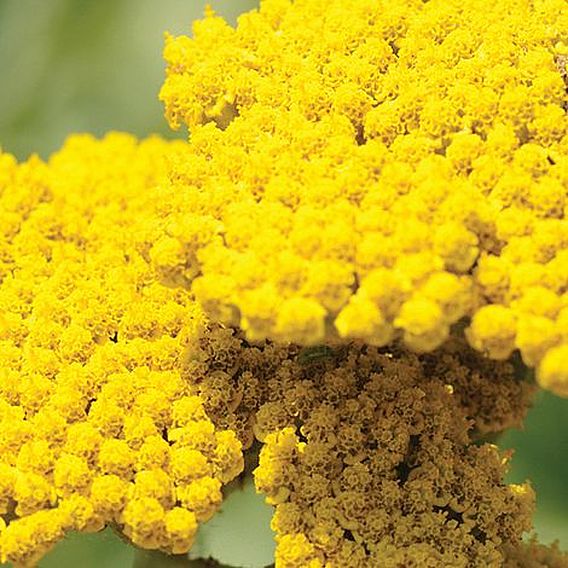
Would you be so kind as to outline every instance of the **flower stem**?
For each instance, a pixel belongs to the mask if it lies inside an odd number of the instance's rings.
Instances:
[[[137,549],[135,552],[133,568],[229,568],[211,559],[191,559],[186,555],[169,555],[160,551],[156,551]]]
[[[134,557],[133,568],[233,568],[227,565],[222,564],[211,558],[207,559],[191,559],[186,555],[169,555],[161,551],[145,550],[136,548]],[[274,568],[273,564],[265,568]]]

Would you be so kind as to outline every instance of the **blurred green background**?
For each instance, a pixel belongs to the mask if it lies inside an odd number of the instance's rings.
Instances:
[[[90,132],[99,135],[111,129],[128,131],[140,136],[155,133],[171,136],[184,136],[169,132],[156,96],[163,78],[162,47],[164,31],[189,34],[190,22],[201,15],[206,2],[197,0],[0,0],[0,147],[22,159],[35,152],[46,158],[72,132]],[[559,539],[565,549],[568,545],[568,401],[541,393],[523,432],[509,432],[501,442],[502,446],[516,448],[509,480],[520,482],[530,477],[538,495],[536,529],[543,543]],[[239,565],[260,566],[269,562],[273,546],[269,526],[270,511],[249,486],[244,494],[234,494],[224,511],[214,519],[200,537],[196,548],[205,555],[214,554],[221,560]],[[118,568],[132,565],[132,551],[109,531],[94,535],[72,535],[40,563],[40,568],[72,568],[80,564],[84,568]],[[233,23],[239,13],[255,6],[257,0],[213,0],[213,7]]]
[[[0,146],[22,159],[34,151],[44,156],[59,147],[69,133],[83,131],[101,134],[111,129],[127,131],[140,136],[154,132],[169,134],[157,96],[163,78],[162,49],[164,32],[190,33],[191,22],[202,15],[206,1],[197,0],[0,0]],[[238,14],[255,6],[257,0],[217,0],[212,3],[217,11],[234,23]]]

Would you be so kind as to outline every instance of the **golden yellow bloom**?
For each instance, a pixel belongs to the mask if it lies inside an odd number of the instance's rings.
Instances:
[[[517,408],[528,392],[523,394],[509,364],[493,364],[475,355],[462,342],[446,352],[419,357],[404,351],[398,354],[365,346],[352,345],[348,350],[337,349],[333,357],[305,366],[299,357],[276,375],[282,386],[274,381],[272,399],[288,411],[288,424],[266,436],[254,476],[257,488],[276,509],[273,526],[277,534],[276,563],[280,566],[367,566],[392,558],[405,565],[420,557],[427,564],[466,566],[476,562],[492,566],[501,566],[507,554],[500,542],[514,543],[529,525],[534,495],[529,485],[494,485],[494,479],[503,477],[508,460],[493,445],[468,445],[467,438],[500,429],[499,405],[510,399]],[[474,391],[481,392],[486,388],[493,390],[485,401],[475,397]],[[468,434],[467,416],[481,417]],[[295,424],[298,416],[307,416],[299,430]],[[472,388],[475,374],[483,382]],[[324,367],[315,374],[313,365]]]
[[[165,527],[166,537],[173,554],[182,554],[191,548],[197,529],[197,523],[195,513],[181,507],[176,507],[167,511],[165,518]]]
[[[257,440],[263,444],[253,480],[273,507],[277,568],[331,568],[379,566],[563,566],[566,558],[555,549],[522,544],[535,502],[530,484],[508,485],[503,481],[510,455],[484,442],[509,427],[521,425],[536,387],[519,375],[520,362],[535,369],[539,385],[568,397],[568,241],[567,206],[568,162],[567,89],[558,58],[567,55],[561,36],[568,27],[563,0],[483,2],[479,1],[263,0],[259,10],[243,15],[234,30],[211,10],[193,28],[193,38],[166,36],[167,77],[161,92],[170,126],[188,125],[190,142],[141,141],[115,132],[98,141],[87,135],[73,136],[47,163],[34,156],[22,164],[0,152],[0,561],[30,567],[69,531],[98,531],[109,524],[138,547],[184,555],[192,546],[199,524],[209,521],[222,504],[223,488],[244,470],[244,452]]]
[[[176,496],[180,503],[187,509],[194,512],[198,521],[205,522],[209,520],[218,509],[222,501],[221,486],[221,481],[209,476],[204,476],[191,482],[187,485],[180,485],[177,489]]]
[[[320,568],[324,565],[321,560],[317,558],[315,548],[309,542],[304,535],[286,535],[278,538],[278,546],[275,559],[279,566],[287,566],[291,568]]]
[[[539,381],[543,386],[557,392],[563,396],[567,396],[568,390],[566,387],[567,367],[568,348],[565,344],[548,351],[541,364],[538,375]]]
[[[163,218],[156,221],[164,232],[149,256],[167,283],[191,289],[211,317],[242,328],[250,340],[272,339],[314,345],[327,341],[359,339],[379,346],[400,338],[417,352],[433,350],[447,339],[452,325],[464,317],[473,320],[467,336],[473,346],[500,360],[518,348],[526,365],[538,367],[548,351],[566,340],[554,336],[555,313],[548,322],[531,320],[517,300],[537,283],[558,300],[565,290],[562,250],[568,245],[568,226],[565,218],[568,123],[565,119],[566,89],[556,58],[566,21],[559,2],[548,0],[521,6],[509,1],[480,6],[478,2],[375,2],[370,0],[326,3],[264,0],[259,10],[242,16],[234,30],[212,12],[194,26],[193,38],[167,36],[164,54],[169,68],[161,95],[171,127],[185,123],[191,131],[190,154],[173,165]],[[460,290],[455,299],[443,298],[444,284],[458,277]],[[562,393],[565,388],[549,381],[546,386]],[[551,329],[535,344],[540,329]]]
[[[515,345],[515,339],[517,331],[517,319],[513,310],[498,304],[485,306],[476,313],[471,326],[467,331],[468,338],[473,346],[493,358],[500,360],[507,359],[511,354]]]
[[[134,544],[142,548],[152,549],[156,549],[164,545],[165,539],[165,510],[157,499],[148,497],[130,499],[121,514],[120,518],[120,522],[124,524],[124,534],[129,537]]]
[[[221,502],[220,488],[240,473],[243,466],[242,445],[234,433],[217,429],[205,412],[202,399],[182,374],[180,359],[188,343],[197,341],[204,318],[187,292],[162,287],[149,264],[154,236],[152,228],[159,197],[149,198],[149,192],[166,174],[166,153],[174,157],[186,145],[151,139],[140,143],[128,135],[113,133],[100,142],[88,136],[75,136],[46,164],[35,157],[20,165],[2,154],[0,204],[10,225],[2,226],[0,303],[2,314],[0,361],[3,372],[0,390],[0,507],[6,526],[0,535],[0,561],[30,566],[69,530],[96,531],[111,523],[138,545],[182,554],[191,546],[199,519],[210,518]],[[205,488],[182,504],[175,495],[188,481],[186,473],[180,475],[179,453],[187,449],[202,456],[203,465],[185,456],[182,466],[195,474],[190,480],[212,475],[209,492]]]

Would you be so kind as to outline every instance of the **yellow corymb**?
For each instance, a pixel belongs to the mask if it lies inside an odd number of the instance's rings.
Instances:
[[[0,307],[3,313],[0,334],[0,513],[4,519],[0,533],[0,561],[29,567],[69,531],[98,531],[111,523],[136,545],[180,554],[190,549],[199,522],[207,519],[220,507],[220,487],[237,476],[243,468],[242,444],[233,431],[217,429],[205,411],[198,387],[181,376],[183,370],[179,362],[187,345],[196,341],[204,323],[202,312],[187,292],[163,287],[149,264],[156,235],[153,220],[160,198],[153,191],[166,174],[168,161],[186,148],[183,143],[150,139],[140,142],[127,134],[111,133],[100,142],[89,136],[73,136],[46,164],[35,157],[18,166],[7,154],[0,155],[0,206],[4,223],[0,243]],[[177,497],[189,487],[189,498]]]
[[[166,37],[167,77],[160,94],[171,127],[189,126],[190,141],[137,140],[126,134],[110,133],[103,139],[74,135],[46,163],[35,156],[22,163],[0,152],[0,561],[30,567],[69,531],[92,532],[110,526],[137,547],[173,554],[187,554],[199,528],[219,510],[227,485],[242,473],[253,473],[256,488],[274,508],[277,568],[366,568],[370,566],[565,566],[566,554],[521,539],[530,528],[535,496],[528,483],[508,485],[504,480],[510,455],[487,442],[508,428],[521,426],[536,388],[522,365],[534,368],[539,385],[568,397],[568,147],[565,0],[399,0],[265,0],[232,28],[209,8],[189,37]]]
[[[191,289],[208,314],[231,325],[241,325],[250,340],[269,338],[309,345],[355,339],[378,345],[401,339],[412,349],[425,352],[441,345],[455,328],[467,327],[470,344],[498,360],[518,349],[526,365],[538,368],[550,349],[560,349],[567,339],[555,332],[557,313],[550,313],[546,322],[528,314],[524,297],[535,284],[542,287],[548,302],[560,302],[568,282],[566,273],[568,160],[567,88],[565,70],[567,16],[563,0],[485,2],[354,0],[332,2],[264,0],[259,9],[243,15],[234,29],[211,11],[193,28],[193,37],[166,37],[167,76],[160,95],[173,128],[185,123],[191,132],[190,155],[176,163],[164,194],[166,215],[157,221],[164,234],[151,256],[167,283]],[[210,229],[194,239],[192,226],[206,220]],[[556,392],[566,392],[557,379],[545,383]]]

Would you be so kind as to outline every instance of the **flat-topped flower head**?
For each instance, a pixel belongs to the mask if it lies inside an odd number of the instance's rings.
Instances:
[[[238,475],[243,467],[242,445],[234,432],[216,428],[207,415],[194,384],[182,377],[180,359],[189,342],[197,342],[204,320],[202,312],[185,290],[168,289],[157,282],[148,259],[154,236],[153,217],[159,202],[153,188],[165,177],[167,156],[173,157],[185,144],[151,139],[139,142],[128,135],[113,133],[100,142],[88,136],[73,136],[47,164],[34,157],[19,166],[6,154],[1,154],[0,199],[2,217],[0,305],[3,313],[0,329],[0,516],[0,561],[29,567],[69,531],[97,531],[112,524],[136,545],[179,554],[190,549],[199,523],[209,518],[220,506],[220,488]]]
[[[298,566],[341,566],[412,565],[420,560],[425,566],[502,566],[509,553],[501,543],[520,547],[519,535],[530,525],[533,493],[529,485],[494,484],[505,475],[508,458],[491,445],[467,445],[467,417],[473,410],[463,405],[463,382],[443,383],[468,368],[446,353],[447,375],[443,363],[434,369],[432,359],[402,352],[398,355],[373,348],[352,348],[327,363],[323,374],[314,378],[306,367],[296,367],[303,389],[287,389],[280,405],[289,410],[288,418],[281,421],[281,428],[266,435],[255,475],[256,486],[276,508],[272,523],[277,542],[276,565],[287,568]]]
[[[445,342],[458,322],[470,322],[466,335],[473,346],[492,358],[505,359],[518,349],[526,365],[537,368],[540,384],[560,394],[568,393],[568,363],[562,359],[567,338],[562,328],[568,281],[567,267],[568,223],[565,218],[568,180],[568,100],[564,62],[566,13],[562,0],[541,0],[537,3],[405,0],[401,2],[264,0],[258,9],[241,16],[235,29],[211,12],[193,27],[193,38],[166,36],[167,76],[160,95],[172,128],[185,124],[191,132],[188,154],[175,163],[164,198],[163,234],[154,244],[151,261],[167,282],[190,288],[211,317],[242,328],[251,340],[266,338],[310,345],[326,342],[361,340],[374,345],[387,345],[399,338],[417,352],[431,351]],[[534,314],[535,285],[545,294],[550,310]]]
[[[277,568],[329,568],[415,565],[562,568],[568,560],[558,549],[521,541],[530,526],[535,497],[529,483],[507,484],[504,479],[510,455],[490,443],[505,429],[521,426],[537,387],[527,366],[543,388],[568,396],[568,227],[567,223],[568,149],[565,0],[504,1],[458,0],[265,0],[232,28],[208,8],[204,19],[194,25],[193,37],[166,37],[167,78],[161,92],[170,126],[188,125],[190,141],[138,140],[115,132],[98,141],[87,135],[72,136],[46,163],[35,156],[19,165],[11,155],[0,153],[0,560],[30,567],[70,531],[95,532],[109,525],[134,546],[180,556],[190,551],[199,528],[219,510],[231,481],[252,471],[257,490],[273,508]]]

